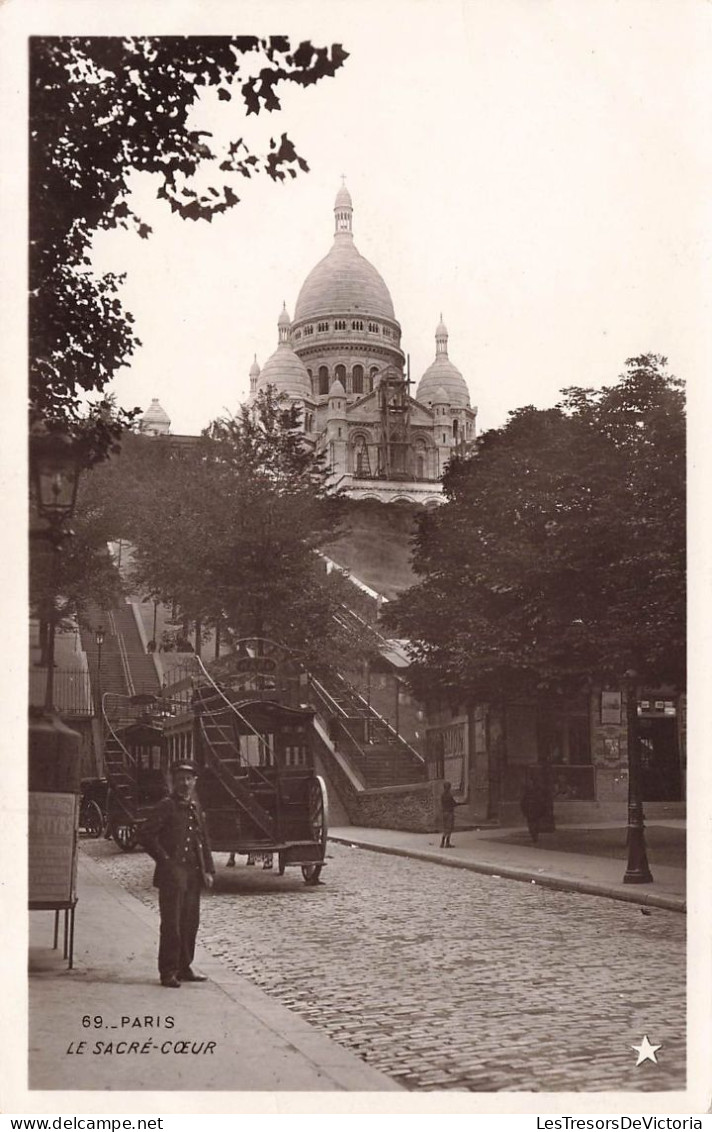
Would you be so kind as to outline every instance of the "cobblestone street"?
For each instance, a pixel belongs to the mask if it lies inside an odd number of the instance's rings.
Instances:
[[[685,1083],[685,916],[599,897],[559,891],[330,843],[322,885],[309,889],[295,870],[281,878],[258,868],[224,868],[225,854],[219,855],[216,888],[204,897],[199,943],[337,1042],[410,1089],[575,1091],[684,1089]],[[119,854],[112,842],[83,840],[82,849],[141,901],[157,909],[151,862],[145,854]],[[646,1035],[659,1048],[657,1064],[647,1061],[637,1067],[633,1047]]]

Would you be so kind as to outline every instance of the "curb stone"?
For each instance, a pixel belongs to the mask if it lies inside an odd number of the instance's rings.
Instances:
[[[597,895],[625,902],[682,913],[686,913],[686,902],[683,897],[669,896],[632,889],[630,891],[604,884],[553,874],[543,874],[511,866],[498,866],[492,863],[479,862],[452,856],[445,858],[435,853],[417,849],[383,845],[351,838],[329,835],[328,840],[345,845],[349,845],[376,852],[426,861],[447,867],[464,869],[493,877],[537,884],[539,886],[561,891],[571,891],[589,895]]]

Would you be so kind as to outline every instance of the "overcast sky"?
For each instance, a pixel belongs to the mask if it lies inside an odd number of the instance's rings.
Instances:
[[[181,220],[153,198],[151,184],[136,185],[137,205],[155,229],[148,242],[118,231],[101,236],[96,263],[128,272],[123,296],[144,346],[112,385],[122,404],[148,405],[157,396],[171,417],[173,432],[195,432],[245,398],[253,355],[262,365],[277,345],[277,318],[284,300],[291,315],[304,277],[332,245],[334,199],[343,173],[353,198],[355,245],[378,269],[390,289],[415,383],[435,356],[434,332],[441,311],[450,332],[450,357],[465,375],[482,429],[503,423],[509,410],[525,404],[552,405],[565,385],[614,382],[628,356],[651,350],[668,355],[672,371],[691,379],[699,362],[695,332],[701,269],[703,151],[700,145],[704,30],[701,4],[537,2],[365,2],[354,4],[262,6],[271,19],[244,18],[211,30],[282,32],[319,43],[341,42],[351,55],[337,75],[306,90],[285,86],[282,112],[251,119],[248,137],[264,139],[287,130],[312,171],[283,186],[264,178],[245,183],[242,204],[208,224]],[[209,100],[195,120],[225,138],[242,134],[246,125],[235,104]]]

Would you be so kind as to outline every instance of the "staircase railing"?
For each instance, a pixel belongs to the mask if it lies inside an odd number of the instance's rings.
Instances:
[[[103,724],[121,752],[124,763],[128,764],[130,777],[136,778],[137,762],[122,741],[116,731],[107,711],[107,701],[109,697],[116,697],[116,693],[107,692],[102,695],[101,711]],[[115,777],[108,764],[106,742],[104,748],[104,770],[109,786],[113,788],[113,795],[119,807],[130,821],[135,821],[135,815],[130,809],[119,792]]]
[[[132,677],[126,648],[122,633],[117,629],[113,611],[109,611],[108,616],[112,632],[115,637],[124,678],[129,697],[135,695],[135,689]]]
[[[341,705],[335,700],[324,686],[311,674],[309,680],[311,686],[324,707],[329,714],[337,717],[340,728],[345,734],[353,748],[353,752],[359,759],[364,768],[366,764],[366,753],[362,745],[349,728],[345,720],[351,718]]]
[[[258,741],[258,747],[260,743],[265,750],[267,755],[267,763],[270,764],[274,761],[274,752],[264,737],[239,710],[233,702],[227,697],[219,686],[214,680],[206,668],[201,658],[196,656],[195,659],[204,676],[215,691],[228,707]]]
[[[388,731],[394,740],[400,746],[404,747],[420,764],[425,765],[425,757],[413,747],[388,720],[384,717],[371,705],[365,699],[357,689],[349,686],[349,690],[352,695],[363,701],[364,706]],[[342,675],[338,674],[340,680],[344,683],[347,683]]]

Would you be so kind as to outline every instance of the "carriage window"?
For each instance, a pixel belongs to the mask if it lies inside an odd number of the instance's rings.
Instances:
[[[307,764],[307,755],[305,746],[285,746],[285,766],[302,766]]]

